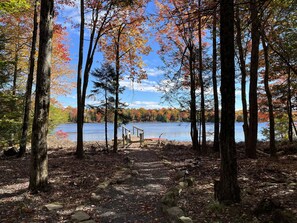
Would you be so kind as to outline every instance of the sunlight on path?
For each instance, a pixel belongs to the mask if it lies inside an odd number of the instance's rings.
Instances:
[[[134,164],[130,170],[134,173],[132,177],[122,183],[110,185],[102,195],[106,201],[102,202],[102,206],[97,209],[102,222],[112,222],[116,223],[133,222],[163,222],[163,215],[161,211],[160,202],[162,196],[165,192],[170,182],[170,172],[171,170],[166,167],[153,149],[135,148],[130,148],[127,152]]]

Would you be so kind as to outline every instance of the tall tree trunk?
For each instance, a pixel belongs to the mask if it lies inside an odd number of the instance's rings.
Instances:
[[[202,30],[201,11],[201,0],[199,0],[199,14],[198,21],[199,19],[198,28],[199,46],[199,77],[201,93],[201,117],[202,133],[202,148],[205,152],[206,150],[206,127],[205,108],[205,103],[204,90],[203,71],[203,66],[202,49],[203,51],[202,44]]]
[[[276,154],[275,135],[275,128],[274,111],[272,101],[272,95],[269,86],[269,65],[268,46],[265,41],[264,37],[262,35],[262,44],[264,52],[265,69],[264,78],[264,85],[268,103],[269,115],[269,123],[270,147],[270,155],[275,158]]]
[[[87,91],[87,89],[89,81],[89,76],[93,61],[95,50],[97,46],[101,31],[102,28],[98,31],[96,39],[95,38],[96,31],[98,20],[99,11],[98,10],[98,6],[97,8],[93,10],[93,20],[92,18],[93,26],[91,32],[88,50],[84,71],[83,79],[82,84],[81,103],[81,113],[82,130],[83,128],[84,119],[85,107],[85,103]],[[82,148],[79,155],[77,157],[82,158],[84,153],[83,148]],[[83,146],[83,141],[82,144]]]
[[[84,25],[85,21],[84,12],[84,0],[81,0],[80,3],[81,22],[80,27],[80,32],[79,53],[78,67],[77,82],[77,141],[76,156],[81,159],[84,155],[83,144],[83,131],[84,113],[84,109],[82,97],[82,74],[83,58],[84,38]]]
[[[48,186],[48,164],[47,145],[48,123],[50,100],[50,86],[51,64],[52,44],[54,9],[54,0],[41,0],[40,23],[40,30],[39,49],[37,69],[36,95],[35,100],[35,109],[32,133],[32,143],[30,177],[30,182],[29,187],[32,192],[43,190]]]
[[[107,93],[107,89],[105,89],[105,110],[104,114],[105,130],[105,138],[106,150],[108,150],[108,119],[107,121],[108,115],[108,102]],[[107,86],[107,83],[106,84]]]
[[[29,72],[26,87],[24,115],[23,117],[22,132],[20,143],[20,149],[17,157],[21,157],[25,154],[26,150],[27,139],[29,124],[29,120],[31,108],[31,103],[32,89],[34,73],[35,63],[36,43],[37,38],[38,24],[37,6],[38,0],[35,0],[34,5],[33,27],[32,42],[30,54],[30,59]]]
[[[77,140],[77,147],[76,154],[78,158],[83,158],[84,154],[83,145],[83,132],[84,114],[85,102],[87,90],[89,79],[89,74],[92,66],[95,53],[99,40],[102,35],[103,28],[106,23],[108,15],[114,3],[112,1],[109,5],[104,16],[101,24],[98,29],[99,6],[95,8],[92,13],[93,18],[92,23],[93,26],[91,32],[87,56],[84,70],[83,83],[82,80],[82,74],[83,52],[84,25],[85,20],[84,13],[84,2],[85,1],[81,0],[81,18],[80,35],[79,58],[78,68],[77,91],[78,91],[77,98],[78,115],[77,126],[78,131]],[[95,39],[96,28],[98,28],[97,35]]]
[[[214,9],[213,20],[212,34],[213,50],[213,56],[212,77],[213,86],[214,104],[214,137],[213,150],[217,152],[219,151],[219,129],[220,125],[219,121],[219,103],[218,99],[217,82],[217,48],[216,50],[217,45],[216,36],[217,36],[216,32],[217,24],[216,18],[217,14],[216,8]]]
[[[117,152],[118,148],[118,118],[119,100],[119,87],[120,69],[120,40],[122,29],[120,28],[118,32],[118,35],[116,41],[116,71],[115,90],[115,101],[114,120],[114,146],[113,151],[116,152]]]
[[[248,136],[248,132],[249,128],[248,119],[247,102],[246,95],[246,80],[247,74],[246,69],[246,65],[242,43],[242,39],[241,32],[242,32],[241,28],[239,12],[239,8],[240,7],[236,6],[236,17],[235,21],[236,33],[236,41],[238,49],[239,57],[239,61],[241,73],[241,95],[243,114],[243,125],[244,137],[245,147],[247,146]]]
[[[292,110],[292,106],[291,97],[292,99],[291,90],[291,71],[289,67],[288,69],[287,86],[287,107],[288,121],[288,137],[290,142],[293,142],[293,125]]]
[[[235,142],[235,130],[234,126],[235,122],[235,76],[234,53],[234,9],[233,0],[220,0],[220,18],[221,23],[220,27],[221,57],[221,92],[222,98],[221,103],[222,107],[221,122],[221,133],[220,137],[221,141],[221,162],[220,181],[215,183],[215,193],[216,197],[220,203],[230,204],[240,202],[240,189],[237,180],[237,164]]]
[[[251,0],[250,4],[251,20],[252,27],[251,30],[252,48],[251,52],[250,75],[249,101],[249,122],[248,141],[246,149],[246,157],[255,159],[257,157],[256,150],[257,144],[258,122],[258,112],[257,89],[258,73],[259,53],[260,31],[259,29],[260,25],[258,14],[258,9],[256,0]]]
[[[190,55],[189,61],[190,77],[190,97],[191,95],[190,104],[190,114],[191,130],[192,148],[199,151],[201,150],[200,145],[198,142],[198,135],[197,124],[197,120],[196,111],[197,113],[196,106],[196,75],[194,69],[194,64],[195,60],[194,57],[193,46],[190,46],[188,47]]]

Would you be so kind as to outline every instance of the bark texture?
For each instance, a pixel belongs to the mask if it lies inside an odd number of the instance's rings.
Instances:
[[[82,72],[83,58],[84,38],[84,25],[85,21],[84,14],[84,1],[82,0],[80,2],[81,23],[80,26],[80,32],[79,53],[78,69],[77,80],[77,141],[76,156],[79,158],[83,158],[84,154],[83,145],[83,131],[84,111],[84,107],[82,104],[82,94],[81,90],[82,82]]]
[[[195,58],[194,51],[194,47],[192,44],[188,44],[189,56],[189,61],[190,81],[190,114],[191,130],[192,148],[199,151],[200,152],[201,150],[200,145],[198,142],[198,137],[197,122],[197,118],[196,111],[197,113],[196,104],[196,78],[197,80],[196,75],[194,70]]]
[[[199,79],[201,91],[201,116],[202,134],[202,147],[203,151],[205,151],[207,147],[206,146],[206,127],[205,108],[204,84],[203,77],[203,63],[202,50],[203,52],[202,43],[202,32],[201,5],[201,0],[199,0],[199,16],[198,21],[199,19],[198,27],[199,45]]]
[[[217,11],[215,7],[213,17],[213,25],[212,29],[213,29],[212,33],[213,51],[213,57],[212,76],[213,87],[214,103],[214,137],[213,150],[217,152],[219,151],[219,130],[220,126],[219,119],[219,104],[217,86],[217,48],[217,43],[216,39],[217,33],[216,28],[217,30]]]
[[[37,69],[36,95],[35,100],[35,110],[33,123],[31,153],[31,158],[30,181],[29,187],[32,192],[35,192],[43,190],[48,186],[48,164],[47,145],[48,123],[50,100],[50,83],[51,65],[52,43],[54,8],[53,10],[54,0],[41,0],[40,23],[40,30],[39,49]]]
[[[221,141],[221,160],[220,181],[215,184],[215,193],[216,197],[220,203],[229,204],[240,202],[240,189],[237,180],[237,163],[235,143],[235,130],[234,126],[235,122],[235,76],[234,53],[234,9],[233,0],[221,0],[220,16],[221,20],[220,28],[221,56],[221,92],[222,98],[221,133],[220,137]]]
[[[238,49],[239,58],[239,62],[241,74],[241,98],[242,102],[243,118],[243,124],[244,138],[245,146],[247,146],[248,136],[249,125],[248,122],[248,116],[246,90],[246,80],[247,74],[246,69],[246,65],[244,52],[242,44],[242,33],[241,22],[239,12],[239,6],[236,6],[236,12],[235,17],[236,17],[235,21],[236,33],[236,41]]]
[[[257,157],[256,152],[257,145],[258,123],[258,111],[257,90],[258,72],[259,56],[259,52],[260,32],[259,27],[260,29],[260,23],[258,15],[258,9],[256,0],[251,0],[250,4],[251,20],[252,26],[251,30],[252,46],[251,54],[250,73],[250,77],[249,100],[249,124],[248,137],[248,141],[246,149],[246,157],[254,159]]]
[[[33,27],[32,40],[32,42],[30,54],[30,59],[29,72],[26,87],[24,115],[23,120],[22,128],[22,132],[20,144],[20,151],[19,149],[18,157],[22,157],[25,153],[26,152],[26,148],[28,132],[29,124],[29,120],[31,108],[31,102],[32,90],[33,80],[34,74],[35,62],[36,44],[38,27],[38,23],[37,18],[38,20],[37,6],[38,0],[35,0],[34,5]]]
[[[277,156],[276,155],[275,135],[275,127],[274,112],[272,100],[272,95],[269,86],[269,65],[268,46],[266,43],[264,38],[262,36],[262,43],[264,54],[265,69],[264,78],[264,84],[267,100],[268,104],[269,118],[269,129],[270,149],[270,155],[273,157]]]

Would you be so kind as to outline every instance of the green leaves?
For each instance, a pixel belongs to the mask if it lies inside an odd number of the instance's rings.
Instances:
[[[8,92],[0,92],[0,142],[0,146],[8,146],[6,145],[17,143],[20,137],[20,132],[22,121],[22,99],[21,95],[19,95],[15,96]]]
[[[6,0],[2,2],[0,2],[0,14],[5,13],[13,13],[26,9],[30,8],[30,4],[25,0]]]

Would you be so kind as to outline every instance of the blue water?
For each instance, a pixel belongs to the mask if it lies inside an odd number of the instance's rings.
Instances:
[[[162,134],[161,138],[178,141],[191,141],[190,132],[190,122],[175,122],[171,123],[151,122],[144,122],[140,123],[129,123],[126,127],[132,131],[132,127],[136,126],[144,130],[144,138],[158,138]],[[100,141],[105,140],[105,136],[104,123],[84,123],[84,141]],[[61,124],[55,128],[54,133],[60,130],[68,134],[68,139],[72,141],[76,141],[77,133],[76,129],[78,127],[75,123],[71,123],[67,124]],[[237,122],[235,125],[235,138],[236,142],[244,141],[244,136],[242,128],[243,123]],[[206,126],[207,136],[207,140],[213,141],[213,135],[214,123],[207,123]],[[261,130],[267,127],[267,123],[259,123],[258,132],[258,139],[263,141],[264,137],[261,133]],[[110,141],[113,137],[113,124],[109,122],[108,127],[108,138]],[[122,130],[119,126],[118,133],[118,137],[121,138]]]

